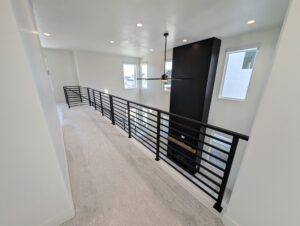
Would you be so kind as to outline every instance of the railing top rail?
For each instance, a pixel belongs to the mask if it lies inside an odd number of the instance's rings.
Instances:
[[[148,106],[134,101],[128,100],[124,98],[112,94],[108,94],[104,92],[87,87],[80,87],[83,88],[88,88],[111,96],[125,101],[129,101],[129,102],[145,108],[146,108],[169,115],[177,117],[191,122],[196,123],[207,128],[221,132],[238,138],[242,140],[248,141],[249,140],[249,136],[236,132],[226,129],[216,126],[210,124],[204,123],[200,121],[188,118],[184,116],[179,115],[169,112],[153,107]],[[77,86],[64,86],[64,88],[73,87],[79,87]]]

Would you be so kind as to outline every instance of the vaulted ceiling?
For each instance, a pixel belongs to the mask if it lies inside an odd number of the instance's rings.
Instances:
[[[43,47],[82,50],[100,51],[140,57],[146,54],[151,50],[158,51],[163,50],[163,32],[169,31],[170,35],[168,44],[169,48],[183,44],[182,40],[187,39],[189,43],[214,36],[221,38],[257,30],[280,26],[283,21],[289,0],[32,0],[37,27],[40,33],[49,32],[51,36],[40,35],[41,42]],[[257,21],[249,26],[246,22],[253,19]],[[143,28],[137,28],[137,23],[143,23]],[[109,43],[114,40],[114,44]]]

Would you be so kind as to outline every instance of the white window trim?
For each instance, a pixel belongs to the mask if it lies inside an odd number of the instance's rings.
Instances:
[[[170,93],[171,91],[172,84],[169,90],[167,89],[166,91],[165,86],[165,81],[163,81],[162,84],[162,88],[163,92],[165,92]],[[173,59],[171,58],[166,59],[166,62],[163,63],[165,63],[169,61],[170,62],[172,62],[172,73],[173,71]],[[164,71],[163,73],[165,73]]]
[[[145,64],[147,65],[147,79],[148,77],[148,62],[140,62],[139,67],[139,69],[138,78],[142,78],[141,74],[142,72],[142,65]],[[147,83],[147,88],[143,88],[142,85],[142,80],[138,80],[138,82],[139,88],[145,90],[143,89],[148,89],[148,82],[149,81],[145,80]]]
[[[139,67],[138,63],[134,62],[122,62],[122,73],[123,85],[123,89],[126,90],[130,90],[139,89],[139,83],[137,79],[139,75]],[[136,65],[135,66],[135,71],[136,75],[135,77],[136,83],[136,87],[132,88],[125,88],[124,79],[124,69],[123,65],[126,64]]]
[[[224,62],[222,76],[221,84],[219,90],[218,98],[222,100],[226,100],[235,101],[244,102],[247,100],[248,94],[248,90],[250,86],[252,80],[252,76],[254,72],[254,68],[256,64],[257,57],[260,49],[260,44],[252,44],[254,45],[249,45],[238,47],[233,48],[229,48],[225,49],[225,56],[224,54],[225,59],[222,61]],[[247,92],[245,98],[245,99],[222,97],[222,92],[224,85],[225,79],[225,75],[227,70],[228,62],[228,54],[230,53],[239,52],[243,50],[247,50],[248,49],[256,49],[257,51],[257,53],[254,61],[252,74],[251,75],[250,81],[247,88]]]

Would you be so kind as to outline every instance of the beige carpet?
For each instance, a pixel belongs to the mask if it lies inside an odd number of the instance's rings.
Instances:
[[[62,226],[135,226],[175,226],[179,225],[190,226],[194,225],[221,226],[221,221],[170,176],[159,165],[154,159],[149,157],[106,119],[89,107],[77,107],[64,110],[64,118],[62,122],[70,174],[72,193],[77,215]]]

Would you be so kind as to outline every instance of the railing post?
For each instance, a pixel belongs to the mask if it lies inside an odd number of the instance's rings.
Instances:
[[[67,92],[66,88],[64,86],[64,92],[66,101],[69,108],[70,108],[70,105]]]
[[[112,95],[109,95],[110,103],[110,111],[111,115],[110,113],[111,117],[111,121],[113,125],[115,125],[114,114],[113,102],[113,98]]]
[[[234,158],[237,147],[239,141],[239,137],[235,136],[234,135],[232,142],[228,158],[227,163],[225,168],[223,177],[220,188],[219,194],[216,202],[213,207],[218,211],[221,212],[223,208],[222,207],[222,203],[228,180],[230,173],[230,172]]]
[[[104,113],[102,101],[102,96],[100,90],[99,92],[100,104],[102,116],[104,116]]]
[[[93,93],[94,107],[96,111],[97,109],[95,96],[94,90],[95,91],[93,88]]]
[[[81,91],[81,87],[79,85],[78,88],[80,98],[80,101],[83,102],[82,97]]]
[[[87,92],[88,96],[89,106],[91,106],[90,92],[89,90],[91,89],[87,88]]]
[[[128,115],[127,113],[128,121],[128,137],[131,138],[131,127],[130,112],[130,103],[131,102],[127,101],[127,107]]]
[[[161,117],[161,113],[159,110],[157,113],[157,131],[156,146],[156,156],[155,160],[158,161],[160,160],[159,156],[160,144],[160,131]]]

